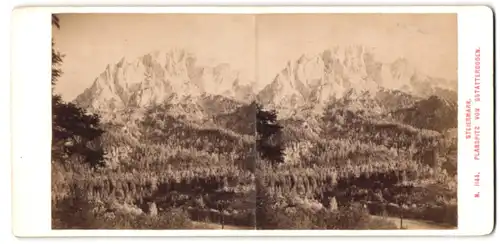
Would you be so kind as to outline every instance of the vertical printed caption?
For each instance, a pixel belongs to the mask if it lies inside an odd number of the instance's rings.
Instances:
[[[465,120],[466,118],[465,136],[466,140],[473,140],[473,159],[474,163],[480,163],[481,155],[480,153],[481,149],[480,145],[481,127],[480,125],[481,111],[481,51],[480,46],[474,49],[474,68],[473,97],[466,100],[466,113]],[[472,171],[473,175],[473,179],[472,181],[475,189],[473,192],[473,198],[480,198],[481,194],[480,188],[481,184],[480,170]]]

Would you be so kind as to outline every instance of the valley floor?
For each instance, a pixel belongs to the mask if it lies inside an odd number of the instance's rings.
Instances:
[[[430,221],[411,219],[403,219],[403,227],[408,230],[419,230],[423,229],[430,230],[453,229],[458,228],[455,226]],[[215,223],[202,222],[196,221],[192,221],[193,225],[193,229],[222,229],[222,225]],[[384,219],[393,222],[396,226],[400,227],[400,219],[396,217],[385,217],[373,215],[371,217],[375,219]],[[248,226],[244,226],[224,225],[224,229],[231,230],[252,230],[255,228]]]
[[[193,227],[193,229],[222,229],[222,227],[220,224],[207,222],[192,221]],[[240,226],[228,225],[224,225],[224,229],[231,230],[253,230],[254,228],[250,226]]]
[[[458,227],[454,226],[430,221],[411,219],[405,219],[404,217],[403,222],[403,227],[406,229],[414,230],[421,229],[426,229],[430,230],[439,229],[455,229]],[[399,227],[400,225],[400,218],[394,217],[385,217],[372,215],[372,218],[380,219],[384,219],[391,221]]]

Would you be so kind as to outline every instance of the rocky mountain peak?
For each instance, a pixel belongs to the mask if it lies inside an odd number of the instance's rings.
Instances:
[[[424,75],[412,66],[408,60],[400,58],[388,63],[378,61],[373,49],[368,47],[357,45],[349,45],[347,46],[336,46],[312,55],[302,55],[295,60],[288,61],[284,67],[277,75],[272,82],[265,87],[257,96],[260,101],[270,107],[280,110],[282,114],[293,114],[292,110],[300,110],[306,107],[311,107],[315,110],[320,111],[333,99],[340,99],[345,96],[350,102],[360,98],[358,104],[364,104],[364,100],[386,90],[398,90],[416,97],[424,98],[429,96],[449,92],[454,93],[453,88],[449,86],[452,82]]]
[[[222,95],[239,101],[252,97],[253,91],[249,81],[233,70],[229,64],[222,63],[213,67],[198,65],[195,54],[183,49],[172,49],[165,52],[155,51],[135,58],[123,57],[115,63],[107,65],[103,72],[95,79],[94,83],[75,99],[77,103],[89,109],[101,111],[112,111],[129,107],[142,107],[167,101],[176,102],[188,99],[196,99],[202,95]]]

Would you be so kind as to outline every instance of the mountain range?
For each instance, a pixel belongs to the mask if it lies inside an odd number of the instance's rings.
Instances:
[[[276,109],[280,119],[292,118],[307,121],[322,115],[327,107],[336,107],[362,113],[371,118],[390,118],[406,124],[439,131],[456,127],[457,81],[428,76],[413,68],[407,60],[400,58],[390,63],[380,62],[368,47],[354,46],[330,48],[313,55],[303,55],[294,60],[289,60],[270,83],[259,91],[254,90],[255,82],[243,77],[228,64],[224,63],[211,67],[198,65],[194,53],[177,48],[166,52],[153,52],[134,59],[123,58],[114,64],[109,64],[95,80],[92,85],[76,98],[75,102],[85,108],[101,114],[105,120],[115,120],[125,111],[141,111],[148,107],[160,104],[169,104],[169,113],[182,115],[182,119],[189,119],[196,121],[215,120],[215,116],[226,116],[237,113],[237,108],[256,100],[267,108]],[[439,122],[443,118],[448,122]]]

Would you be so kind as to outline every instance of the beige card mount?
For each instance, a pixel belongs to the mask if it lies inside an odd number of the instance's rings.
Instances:
[[[234,236],[459,235],[486,235],[494,228],[493,125],[493,15],[491,9],[479,6],[435,7],[59,7],[30,7],[15,9],[12,20],[13,229],[17,237],[60,236]]]

